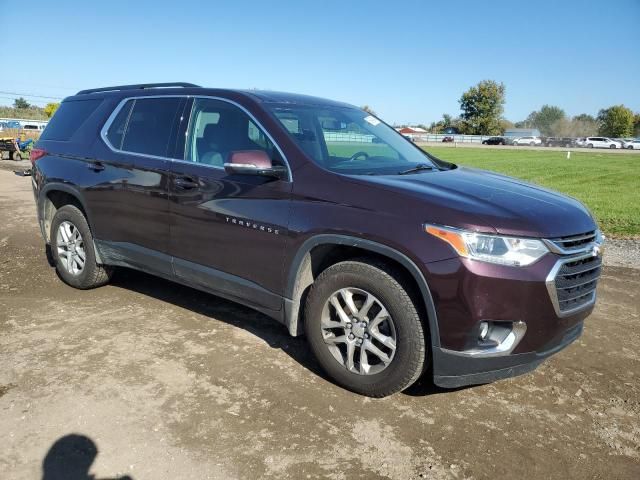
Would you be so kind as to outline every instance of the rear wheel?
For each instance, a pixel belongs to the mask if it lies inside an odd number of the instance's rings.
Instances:
[[[609,148],[611,149],[615,149],[617,148],[615,144],[611,144]]]
[[[330,267],[319,276],[309,294],[305,307],[305,331],[312,350],[321,366],[333,380],[345,388],[367,396],[382,397],[401,391],[415,382],[423,371],[426,355],[426,341],[421,319],[413,302],[406,290],[399,282],[393,270],[383,264],[371,264],[364,260],[341,262]]]
[[[96,262],[93,238],[87,222],[83,214],[76,206],[66,205],[58,209],[53,218],[51,230],[51,251],[57,271],[64,282],[76,288],[87,289],[98,287],[107,283],[111,277],[112,269],[106,266],[97,264]]]
[[[590,143],[586,146],[589,148],[594,148],[594,145],[591,143]]]
[[[631,145],[630,145],[626,148],[628,149],[632,149],[635,148]]]
[[[529,145],[531,146],[535,146],[535,142],[530,142]]]
[[[13,152],[12,155],[13,160],[18,161],[22,160],[22,156],[21,152],[20,152],[16,150],[16,151]]]

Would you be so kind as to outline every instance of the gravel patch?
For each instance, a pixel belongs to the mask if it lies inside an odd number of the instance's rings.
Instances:
[[[630,268],[640,269],[640,239],[607,239],[605,245],[604,261],[605,265]]]

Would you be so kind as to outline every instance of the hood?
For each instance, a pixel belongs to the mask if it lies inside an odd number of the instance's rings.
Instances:
[[[417,208],[424,208],[424,222],[508,235],[550,238],[579,234],[596,229],[595,222],[584,205],[571,197],[509,177],[482,170],[463,167],[445,171],[430,171],[400,176],[358,176],[358,180],[380,188],[421,199]]]

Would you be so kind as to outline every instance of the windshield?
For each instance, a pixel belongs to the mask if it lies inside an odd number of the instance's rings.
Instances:
[[[424,152],[410,143],[392,128],[383,123],[375,117],[359,109],[337,106],[327,106],[277,105],[269,108],[289,133],[300,148],[320,166],[334,172],[352,175],[381,175],[405,173],[417,167],[416,173],[430,168],[438,169],[438,165]]]

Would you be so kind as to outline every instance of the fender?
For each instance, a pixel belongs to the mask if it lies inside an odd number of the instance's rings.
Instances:
[[[45,184],[38,194],[38,204],[37,208],[38,216],[38,222],[40,226],[41,232],[45,242],[50,243],[49,235],[46,231],[44,223],[45,214],[44,210],[45,202],[48,193],[52,191],[61,191],[72,195],[81,205],[87,217],[87,222],[91,231],[92,227],[91,211],[87,206],[87,204],[80,190],[71,185],[59,182],[53,182]],[[97,263],[103,263],[99,252],[94,241],[94,250]]]
[[[426,311],[432,347],[440,347],[440,340],[435,306],[424,275],[413,261],[404,254],[386,245],[356,237],[333,234],[320,234],[307,239],[298,250],[294,258],[286,280],[284,304],[285,324],[288,328],[291,335],[296,336],[302,334],[302,325],[299,321],[301,297],[303,292],[314,281],[311,270],[310,250],[320,245],[340,245],[356,247],[387,257],[397,262],[407,269],[414,279],[419,287]]]

